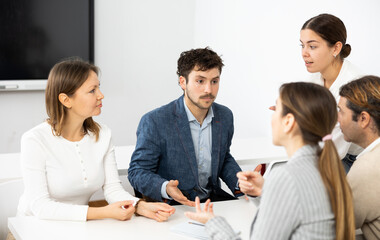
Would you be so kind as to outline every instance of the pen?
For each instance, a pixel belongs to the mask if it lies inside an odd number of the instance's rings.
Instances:
[[[193,222],[189,222],[187,223],[192,224],[200,226],[206,226],[204,224]]]

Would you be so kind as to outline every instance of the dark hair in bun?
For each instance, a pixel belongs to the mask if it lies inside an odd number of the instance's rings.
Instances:
[[[346,44],[347,34],[345,26],[343,22],[337,17],[333,15],[329,14],[321,14],[306,21],[300,30],[308,29],[312,30],[325,40],[326,40],[330,47],[335,45],[337,42],[341,42],[343,46],[339,56],[343,59],[350,55],[351,50],[351,46],[348,44]]]

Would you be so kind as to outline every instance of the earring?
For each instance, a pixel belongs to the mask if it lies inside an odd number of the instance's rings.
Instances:
[[[333,54],[333,57],[336,58],[336,56],[337,55]]]

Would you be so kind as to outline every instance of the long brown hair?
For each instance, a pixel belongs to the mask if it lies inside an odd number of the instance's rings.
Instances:
[[[64,93],[69,97],[73,96],[76,91],[87,79],[91,71],[95,72],[98,76],[99,69],[97,67],[78,58],[71,58],[58,63],[54,65],[49,74],[45,95],[45,99],[46,109],[48,117],[47,122],[51,125],[53,134],[60,137],[67,112],[67,108],[59,101],[59,94]],[[83,126],[84,132],[86,135],[89,131],[95,134],[98,141],[100,126],[90,117],[84,121]]]
[[[288,83],[281,86],[280,91],[280,98],[282,102],[283,112],[283,116],[289,113],[293,114],[301,131],[303,140],[306,144],[317,145],[321,141],[323,137],[331,133],[337,121],[337,107],[335,99],[328,89],[313,83],[298,82],[294,83]],[[324,144],[323,148],[318,151],[319,158],[318,165],[321,176],[328,193],[335,218],[336,230],[336,239],[341,240],[355,240],[355,235],[354,214],[351,190],[346,179],[346,175],[334,144],[332,140],[326,140]]]

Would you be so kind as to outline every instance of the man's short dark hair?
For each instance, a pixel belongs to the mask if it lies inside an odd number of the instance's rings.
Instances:
[[[380,133],[380,77],[368,75],[358,79],[350,82],[344,85],[340,89],[339,94],[347,99],[347,107],[353,111],[353,121],[357,121],[359,116],[363,111],[368,113],[374,121],[377,129],[377,133]]]
[[[220,73],[222,72],[222,68],[224,65],[222,60],[220,56],[215,52],[208,47],[204,48],[192,49],[191,50],[182,52],[179,59],[178,58],[177,73],[178,77],[183,76],[186,80],[186,84],[188,81],[188,75],[196,66],[196,70],[201,71],[206,71],[214,68],[218,68]]]

